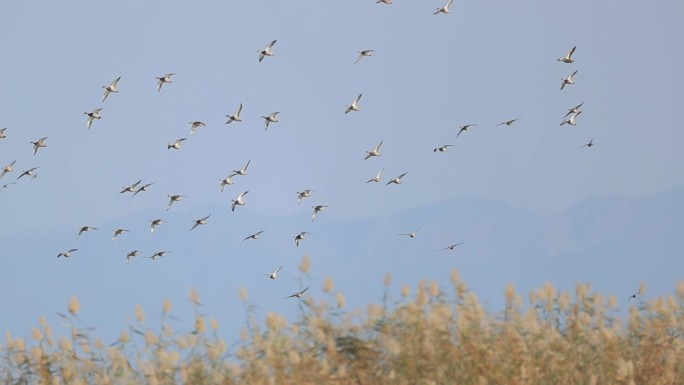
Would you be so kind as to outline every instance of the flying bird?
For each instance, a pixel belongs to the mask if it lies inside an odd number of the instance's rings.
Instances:
[[[575,82],[573,78],[578,72],[578,70],[575,70],[575,71],[565,78],[562,78],[562,81],[560,89],[563,90],[566,85],[571,85],[575,84]]]
[[[226,185],[231,185],[234,183],[232,179],[231,178],[238,174],[234,173],[231,173],[225,178],[219,179],[220,181],[220,186],[221,192],[223,192]]]
[[[406,172],[402,174],[386,183],[386,185],[393,184],[401,184],[402,182],[402,178],[407,174]]]
[[[376,3],[376,4],[380,3],[387,4],[392,4],[392,0],[377,0]]]
[[[190,131],[191,135],[194,134],[195,130],[200,127],[205,127],[206,125],[204,122],[200,121],[194,121],[189,123],[191,126]]]
[[[94,230],[98,230],[97,228],[89,226],[82,226],[79,230],[76,240],[78,240],[82,234],[88,231]]]
[[[116,228],[113,233],[113,237],[111,241],[111,243],[113,243],[117,237],[121,235],[126,232],[129,232],[129,230],[120,228]]]
[[[103,96],[102,103],[106,100],[110,93],[118,93],[119,91],[117,87],[117,85],[121,78],[121,76],[119,76],[108,85],[107,86],[103,86],[101,87],[105,89]]]
[[[456,249],[456,247],[464,243],[465,242],[458,242],[460,243],[453,244],[442,249],[438,250],[439,251],[452,250],[452,251]]]
[[[181,142],[182,142],[188,139],[186,138],[180,138],[175,141],[175,142],[171,144],[167,144],[167,149],[172,149],[172,148],[177,150],[181,149]]]
[[[90,129],[94,119],[101,119],[100,111],[104,108],[98,108],[96,109],[95,109],[91,112],[84,112],[83,114],[87,115],[87,128]]]
[[[237,170],[230,171],[234,173],[234,175],[244,176],[248,175],[247,170],[250,164],[251,160],[248,160],[248,161],[241,169]]]
[[[372,150],[368,151],[366,151],[367,154],[364,160],[366,160],[372,157],[379,156],[381,156],[381,153],[380,148],[383,143],[383,140],[381,140],[378,145],[375,146]]]
[[[38,167],[34,167],[24,171],[17,177],[17,180],[23,177],[24,176],[28,176],[35,177],[36,175],[34,172],[35,170],[39,168],[39,165]]]
[[[576,45],[569,50],[563,58],[558,58],[557,61],[560,61],[566,63],[572,63],[575,61],[572,59],[572,55],[575,51],[576,49]]]
[[[277,273],[283,268],[282,264],[280,267],[271,273],[270,274],[268,273],[265,274],[267,277],[273,280],[277,279]]]
[[[369,57],[373,55],[375,51],[376,50],[363,50],[361,51],[357,51],[358,55],[357,59],[355,60],[354,64],[358,63],[359,61],[365,57]]]
[[[249,235],[242,240],[244,241],[250,239],[256,240],[260,238],[260,235],[266,230],[262,230],[255,233]]]
[[[0,178],[2,178],[6,173],[13,172],[13,167],[17,160],[14,160],[14,161],[7,165],[3,167],[2,171],[0,174]]]
[[[206,225],[207,223],[207,219],[212,215],[209,215],[202,218],[194,220],[194,223],[190,231],[194,230],[197,227],[201,225]]]
[[[174,203],[181,200],[181,199],[185,197],[186,196],[178,195],[168,195],[169,199],[169,201],[166,211],[168,211],[172,205]]]
[[[126,256],[126,262],[129,262],[131,258],[132,258],[138,255],[141,252],[138,250],[135,250],[128,252]]]
[[[420,227],[417,228],[417,229],[412,232],[408,233],[397,234],[397,235],[402,236],[407,236],[411,238],[415,238],[417,234],[417,233],[420,229]]]
[[[156,261],[156,258],[159,257],[163,257],[166,255],[164,254],[173,253],[170,251],[158,251],[153,254],[153,255],[148,258],[151,259],[154,261]]]
[[[376,183],[381,181],[381,176],[384,170],[384,168],[380,169],[377,174],[372,178],[366,181],[365,183],[376,182]]]
[[[281,112],[272,112],[270,115],[266,116],[261,116],[261,118],[265,119],[265,130],[267,130],[271,122],[272,123],[277,123],[278,121],[277,115]]]
[[[163,224],[165,222],[161,219],[153,219],[155,220],[150,220],[151,225],[150,230],[151,233],[154,233],[156,227]]]
[[[57,255],[57,258],[62,257],[68,258],[71,257],[71,254],[79,250],[80,249],[74,248],[68,250],[67,251],[61,252]]]
[[[574,114],[580,112],[580,108],[581,108],[584,102],[581,102],[581,103],[573,107],[568,109],[568,111],[564,117],[566,117],[572,114]]]
[[[47,147],[47,145],[45,142],[45,141],[47,138],[48,137],[44,137],[39,139],[35,142],[31,142],[29,143],[33,144],[33,155],[37,155],[36,154],[39,148]]]
[[[157,89],[159,93],[162,87],[165,83],[171,83],[173,82],[171,77],[176,74],[174,73],[168,73],[160,77],[156,77],[156,78],[158,81],[158,85]]]
[[[0,129],[0,139],[5,139],[6,137],[6,136],[5,132],[7,128],[4,128]]]
[[[595,139],[593,137],[589,142],[581,146],[581,148],[586,147],[590,148],[590,147],[594,146],[593,140]]]
[[[351,105],[345,106],[346,107],[345,112],[345,114],[349,113],[351,111],[358,111],[360,110],[360,106],[358,104],[362,96],[362,94],[360,94],[352,101]]]
[[[496,125],[497,126],[504,125],[509,126],[514,125],[512,124],[520,119],[513,119],[511,120],[504,121]]]
[[[569,116],[571,117],[568,118],[563,120],[560,124],[560,126],[564,125],[565,124],[573,125],[573,126],[577,124],[576,122],[576,118],[583,112],[581,111],[579,111]]]
[[[134,191],[132,196],[134,196],[141,192],[143,192],[148,191],[149,187],[154,184],[154,182],[152,183],[148,183],[138,188]]]
[[[127,187],[122,187],[122,191],[121,189],[120,193],[132,192],[134,192],[136,191],[136,187],[140,184],[142,180],[140,180]]]
[[[9,182],[11,183],[4,184],[1,186],[0,187],[0,191],[5,189],[12,185],[16,184],[16,182]]]
[[[298,298],[302,298],[303,294],[310,288],[308,287],[304,289],[291,295],[287,297],[284,297],[284,299],[295,297]],[[386,1],[390,1],[391,4],[391,0],[384,0]],[[377,1],[381,1],[383,0],[379,0]]]
[[[450,9],[449,8],[453,1],[454,0],[448,0],[446,4],[442,7],[436,9],[436,10],[433,14],[435,15],[441,13],[447,14],[450,13]]]
[[[303,231],[293,237],[296,245],[296,247],[298,247],[301,241],[306,239],[306,235],[311,233]]]
[[[297,200],[299,206],[300,204],[302,199],[310,197],[312,191],[314,190],[306,189],[305,190],[301,192],[297,192]]]
[[[240,115],[243,107],[242,103],[241,102],[236,111],[233,115],[227,115],[225,116],[229,119],[228,120],[225,124],[229,124],[235,121],[240,122],[242,121],[242,119]]]
[[[274,40],[268,44],[264,49],[258,51],[259,55],[259,63],[263,60],[265,56],[273,56],[275,55],[272,49],[277,40]]]
[[[329,206],[323,205],[316,205],[310,207],[313,208],[312,222],[314,221],[318,213],[322,211],[328,207]]]
[[[244,206],[245,204],[245,202],[243,198],[247,193],[248,195],[249,190],[248,190],[239,194],[237,198],[233,200],[232,199],[231,211],[234,212],[236,206]]]
[[[433,149],[433,152],[447,152],[449,147],[455,146],[451,144],[447,144],[440,147],[437,147]]]
[[[467,124],[459,127],[460,130],[459,131],[457,134],[457,138],[462,132],[468,131],[471,127],[474,127],[478,125],[476,124]]]

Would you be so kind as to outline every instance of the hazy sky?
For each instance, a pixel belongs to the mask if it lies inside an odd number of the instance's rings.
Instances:
[[[179,228],[192,226],[192,219],[211,214],[209,225],[194,231],[218,231],[220,225],[244,236],[260,228],[241,228],[241,220],[270,217],[291,225],[284,240],[259,240],[288,243],[298,231],[325,232],[324,219],[386,221],[392,214],[462,198],[485,199],[540,214],[554,214],[588,197],[653,194],[684,185],[681,116],[684,54],[681,49],[683,2],[581,1],[570,4],[545,1],[454,1],[451,14],[431,15],[444,2],[395,0],[393,5],[375,4],[374,0],[327,1],[181,1],[145,2],[128,0],[113,2],[71,1],[4,2],[0,7],[0,128],[7,127],[7,139],[0,139],[0,167],[17,159],[14,172],[0,179],[0,186],[14,181],[24,169],[39,166],[37,179],[23,178],[0,192],[0,239],[33,239],[30,254],[0,247],[2,273],[25,278],[24,284],[67,288],[58,292],[85,296],[90,289],[49,274],[51,269],[68,269],[73,277],[106,274],[106,269],[92,271],[85,252],[66,261],[53,258],[58,252],[83,245],[73,241],[80,225],[100,227],[101,235],[86,234],[94,247],[109,248],[112,228],[130,228],[129,245],[149,253],[164,245],[151,244],[146,221],[126,223],[132,217],[164,217],[169,194],[187,195],[169,211],[183,213]],[[212,280],[205,273],[228,268],[236,261],[190,267],[187,259],[168,274],[196,274],[175,289],[182,294],[193,284]],[[2,312],[26,300],[47,313],[64,307],[27,294],[2,297]],[[221,194],[218,180],[251,159],[248,177],[234,177],[235,183]],[[139,179],[156,184],[133,198],[118,191]],[[585,102],[577,126],[559,125],[568,108]],[[120,75],[119,91],[102,103],[102,87]],[[276,38],[275,55],[259,63],[257,51]],[[246,206],[229,212],[230,200],[247,189]],[[103,117],[87,129],[85,112],[101,107]],[[241,102],[244,106],[242,123],[223,124]],[[312,225],[309,220],[313,203],[330,205]],[[265,131],[262,116],[278,110],[280,121]],[[171,71],[177,75],[157,93],[155,78]],[[365,152],[383,140],[382,157],[363,160]],[[361,92],[361,111],[344,114],[344,108]],[[30,142],[46,136],[48,146],[33,156]],[[316,191],[298,207],[295,192],[308,188]],[[561,79],[576,70],[575,84],[560,90]],[[573,64],[555,61],[576,45]],[[375,55],[353,64],[361,49],[376,49]],[[181,151],[168,150],[166,144],[187,136]],[[13,324],[36,319],[32,310],[13,318]],[[207,124],[191,136],[188,121],[202,120]],[[386,180],[406,172],[402,185],[385,186]],[[56,263],[37,276],[25,267]],[[193,244],[191,249],[200,254],[220,246]],[[112,279],[112,290],[128,285],[126,276]],[[364,184],[383,167],[382,184]],[[479,124],[456,139],[460,124]],[[238,279],[220,287],[232,292],[243,283]],[[447,153],[433,153],[433,147],[455,144]],[[501,121],[518,118],[515,125],[494,127]],[[129,300],[104,298],[131,309]],[[404,229],[387,228],[390,233],[414,231],[414,227]],[[580,148],[594,137],[594,148]],[[21,286],[1,290],[22,293]]]

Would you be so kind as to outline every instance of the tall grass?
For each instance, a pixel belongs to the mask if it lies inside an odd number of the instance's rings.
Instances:
[[[32,342],[5,333],[5,345],[0,346],[0,382],[7,384],[284,384],[544,384],[552,385],[575,384],[684,384],[684,281],[680,281],[672,295],[643,302],[632,301],[627,319],[617,317],[617,299],[593,292],[588,284],[577,284],[574,293],[559,292],[549,283],[530,293],[527,305],[510,284],[505,291],[505,308],[497,313],[486,313],[477,298],[453,270],[450,290],[445,291],[434,282],[421,281],[415,288],[403,286],[398,303],[388,303],[389,275],[384,278],[385,295],[382,303],[368,305],[366,309],[346,312],[344,295],[334,291],[334,282],[327,277],[324,281],[322,299],[310,294],[301,299],[301,313],[292,323],[277,313],[268,313],[260,320],[248,311],[247,325],[231,349],[218,335],[218,322],[202,314],[199,294],[191,290],[189,298],[195,309],[193,331],[176,333],[169,324],[173,305],[166,299],[162,305],[163,322],[159,331],[144,327],[145,314],[142,308],[135,307],[135,320],[112,345],[90,337],[78,319],[79,305],[76,298],[72,298],[63,317],[71,327],[69,335],[55,336],[43,317],[31,333]],[[241,290],[240,297],[249,306],[248,292]]]

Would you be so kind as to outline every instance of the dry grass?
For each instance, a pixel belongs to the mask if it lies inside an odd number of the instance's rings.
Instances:
[[[76,297],[70,300],[65,318],[71,326],[69,336],[54,336],[51,328],[42,318],[32,332],[29,343],[6,332],[6,343],[0,347],[0,381],[7,384],[296,384],[521,384],[602,384],[684,384],[684,281],[679,282],[673,295],[631,306],[627,321],[616,317],[616,300],[591,291],[588,285],[578,284],[574,294],[556,291],[550,283],[531,293],[527,307],[511,285],[505,291],[506,306],[500,313],[488,315],[454,270],[451,279],[453,286],[449,294],[432,282],[420,282],[416,288],[403,287],[399,303],[370,305],[364,311],[344,312],[344,295],[334,292],[333,280],[325,278],[324,300],[310,295],[301,301],[302,312],[293,324],[280,315],[269,313],[260,321],[248,313],[248,327],[242,332],[240,341],[231,350],[217,334],[218,322],[202,314],[199,294],[192,290],[188,296],[195,309],[194,330],[184,333],[174,332],[167,321],[173,307],[167,299],[162,304],[163,326],[157,331],[144,327],[145,315],[142,308],[135,308],[135,322],[111,346],[89,337],[87,331],[77,328],[79,305]],[[249,305],[247,290],[241,290],[240,297]],[[386,289],[390,284],[391,276],[383,278]]]

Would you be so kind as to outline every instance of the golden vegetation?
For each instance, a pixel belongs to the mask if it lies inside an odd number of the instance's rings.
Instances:
[[[248,311],[248,323],[239,340],[231,350],[218,335],[218,322],[202,313],[199,293],[191,289],[188,298],[195,308],[193,331],[176,333],[168,323],[172,307],[168,298],[162,302],[162,327],[157,331],[146,328],[144,310],[136,305],[134,322],[111,346],[93,338],[78,326],[79,302],[74,296],[69,300],[66,314],[60,314],[71,327],[67,336],[55,336],[43,317],[30,334],[30,342],[6,332],[4,345],[0,345],[0,381],[7,384],[290,384],[540,384],[557,385],[684,384],[684,280],[678,283],[674,294],[644,302],[632,301],[627,320],[617,317],[616,298],[593,293],[588,284],[578,284],[573,294],[556,290],[550,283],[531,293],[526,306],[511,284],[505,290],[505,307],[499,314],[486,313],[477,298],[454,271],[451,275],[452,289],[447,293],[434,282],[421,281],[415,288],[402,286],[400,302],[388,304],[389,275],[384,277],[385,291],[382,304],[371,304],[364,311],[344,312],[345,296],[335,291],[332,279],[325,277],[323,300],[310,295],[302,298],[299,318],[292,323],[279,314],[268,313],[261,322]],[[249,305],[247,292],[243,287],[238,296]],[[308,273],[310,262],[307,258],[299,268]]]

